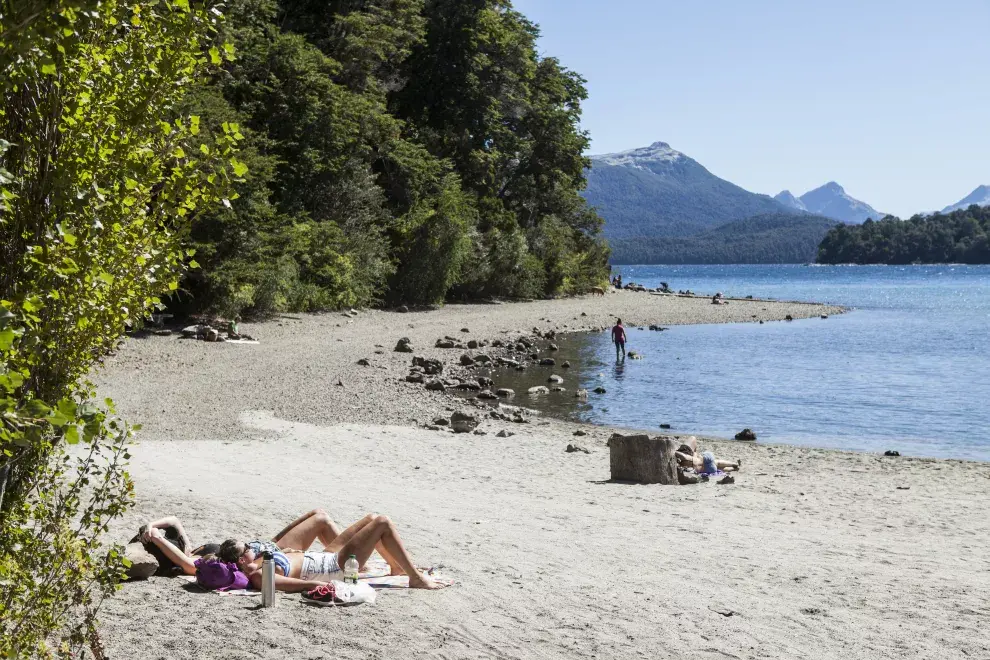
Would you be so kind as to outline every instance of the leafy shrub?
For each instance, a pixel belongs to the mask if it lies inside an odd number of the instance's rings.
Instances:
[[[185,0],[164,0],[154,4],[132,4],[119,0],[27,0],[0,8],[0,208],[0,387],[0,657],[64,655],[86,641],[96,657],[102,657],[94,619],[101,599],[113,591],[125,562],[116,547],[105,548],[100,541],[110,521],[129,506],[133,487],[124,468],[131,429],[113,416],[112,402],[95,403],[93,388],[83,380],[96,360],[117,345],[126,327],[160,305],[160,295],[177,289],[188,253],[181,248],[182,233],[192,214],[227,195],[232,179],[246,170],[232,155],[239,132],[231,125],[200,150],[190,146],[199,129],[198,117],[175,119],[173,109],[182,92],[208,64],[222,61],[224,51],[211,43],[217,14]]]

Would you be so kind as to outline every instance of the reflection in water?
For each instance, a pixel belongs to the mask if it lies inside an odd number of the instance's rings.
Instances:
[[[614,366],[613,371],[614,376],[617,380],[621,380],[624,376],[625,368],[625,357],[617,360]]]

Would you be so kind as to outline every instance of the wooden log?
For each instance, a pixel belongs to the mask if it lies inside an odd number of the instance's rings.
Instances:
[[[629,435],[613,434],[609,440],[611,477],[613,481],[630,481],[647,484],[678,485],[678,479],[675,452],[679,444],[674,438],[661,436],[652,438],[646,435]]]

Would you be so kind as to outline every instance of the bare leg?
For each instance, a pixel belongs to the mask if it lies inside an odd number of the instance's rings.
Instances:
[[[720,470],[738,471],[741,466],[741,461],[739,462],[726,461],[722,460],[716,460],[716,467]]]
[[[409,577],[409,588],[437,589],[441,586],[421,573],[415,566],[411,557],[399,538],[393,523],[385,516],[375,516],[372,521],[355,534],[339,551],[338,556],[343,557],[354,554],[360,564],[365,563],[377,544],[381,543],[391,557],[395,559],[398,565]]]
[[[157,520],[147,523],[146,527],[149,529],[155,528],[160,529],[171,527],[175,528],[185,546],[186,553],[190,553],[193,549],[192,543],[181,522],[176,516],[168,516]]]
[[[349,543],[360,531],[373,522],[376,518],[376,514],[368,514],[350,526],[338,535],[331,544],[325,544],[326,549],[331,552],[338,552],[340,555],[343,547]],[[382,542],[379,541],[375,547],[390,566],[390,575],[402,575],[404,572],[401,567]],[[367,559],[361,560],[359,559],[360,565],[364,569]],[[346,561],[346,554],[344,558]]]
[[[692,455],[680,452],[675,452],[675,457],[681,467],[694,467],[694,456]]]
[[[272,539],[280,548],[285,549],[307,550],[313,543],[318,538],[325,547],[332,543],[341,532],[339,527],[323,509],[314,509],[295,520]]]

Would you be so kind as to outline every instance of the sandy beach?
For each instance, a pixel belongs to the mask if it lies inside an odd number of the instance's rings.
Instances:
[[[438,567],[457,584],[439,592],[381,590],[376,605],[342,609],[308,607],[295,595],[284,595],[275,609],[258,610],[258,599],[189,591],[182,580],[162,578],[127,584],[101,609],[101,635],[111,658],[969,658],[990,656],[987,638],[990,524],[984,514],[990,464],[960,461],[881,457],[877,455],[707,439],[702,444],[745,465],[735,484],[672,487],[610,484],[607,440],[614,429],[578,425],[533,415],[525,425],[485,417],[479,435],[426,430],[425,423],[456,410],[484,413],[469,402],[404,381],[413,354],[443,360],[455,377],[462,350],[433,348],[443,336],[490,341],[551,330],[566,332],[601,328],[620,315],[628,325],[775,321],[839,313],[837,308],[806,304],[735,300],[717,307],[707,299],[620,292],[597,297],[496,305],[450,305],[440,310],[404,313],[376,311],[286,317],[242,329],[260,338],[258,345],[215,344],[157,336],[129,339],[95,376],[102,394],[113,397],[123,418],[143,425],[131,463],[137,504],[114,528],[121,542],[148,519],[174,513],[184,520],[195,543],[234,537],[269,538],[297,514],[321,506],[344,525],[371,511],[390,515],[418,564]],[[392,351],[399,337],[409,337],[414,354]],[[591,453],[564,453],[567,443],[577,441]]]

